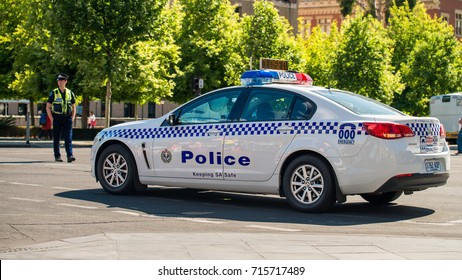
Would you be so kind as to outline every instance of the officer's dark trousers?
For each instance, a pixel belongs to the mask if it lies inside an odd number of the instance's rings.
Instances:
[[[61,134],[64,140],[67,157],[73,156],[72,147],[72,116],[53,114],[53,134],[54,156],[56,158],[61,158],[60,145]]]

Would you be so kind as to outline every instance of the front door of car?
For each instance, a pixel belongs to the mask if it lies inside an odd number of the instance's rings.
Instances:
[[[271,178],[283,154],[297,133],[297,128],[305,122],[313,109],[313,105],[305,99],[298,97],[293,93],[281,90],[261,87],[262,88],[253,88],[242,110],[239,122],[233,123],[228,130],[224,140],[224,155],[230,157],[230,164],[224,164],[224,176],[226,180],[265,181]],[[301,114],[297,112],[301,107],[306,108]]]
[[[224,130],[233,107],[241,91],[240,87],[221,91],[207,95],[197,99],[179,109],[175,115],[176,122],[173,126],[165,122],[154,139],[153,150],[153,157],[155,176],[162,177],[200,179],[222,180],[224,158],[223,153]]]

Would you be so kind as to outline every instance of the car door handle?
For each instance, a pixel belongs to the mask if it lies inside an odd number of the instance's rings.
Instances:
[[[282,133],[286,133],[294,130],[294,128],[290,126],[280,126],[282,127],[278,127],[277,130],[278,131]]]
[[[211,129],[207,131],[207,134],[210,135],[215,135],[215,136],[220,134],[221,132],[221,130],[215,129]]]

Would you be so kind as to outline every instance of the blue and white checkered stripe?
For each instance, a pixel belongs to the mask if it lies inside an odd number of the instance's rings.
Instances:
[[[408,123],[405,125],[409,126],[416,136],[438,136],[440,131],[440,125],[437,123]]]
[[[153,128],[131,129],[126,129],[114,130],[107,132],[104,138],[113,137],[135,139],[168,138],[202,137],[209,136],[208,131],[213,130],[222,131],[218,135],[236,136],[239,135],[275,135],[283,133],[277,129],[286,125],[295,128],[287,133],[290,134],[298,134],[337,135],[340,122],[305,122],[301,121],[295,122],[280,122],[270,122],[248,123],[198,125],[191,125]],[[359,123],[357,129],[357,135],[367,134],[363,129],[362,123]]]

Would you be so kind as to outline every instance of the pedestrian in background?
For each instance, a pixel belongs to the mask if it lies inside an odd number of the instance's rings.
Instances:
[[[40,120],[41,130],[38,137],[40,139],[38,140],[47,139],[52,139],[52,127],[51,120],[47,113],[42,111]],[[44,120],[44,121],[42,120],[43,118]]]
[[[94,111],[90,111],[90,114],[88,120],[88,128],[92,128],[91,129],[95,128],[96,124],[96,118],[93,112]]]
[[[69,77],[64,73],[60,73],[57,78],[58,87],[50,92],[48,99],[46,108],[48,116],[52,119],[53,125],[53,145],[55,162],[63,162],[60,151],[60,136],[62,135],[64,139],[65,148],[67,156],[67,161],[70,162],[76,161],[73,155],[72,144],[72,129],[76,114],[75,95],[70,89],[66,88],[66,85]]]
[[[457,143],[457,147],[458,151],[457,151],[456,155],[462,154],[462,118],[460,118],[459,121],[459,129]]]

